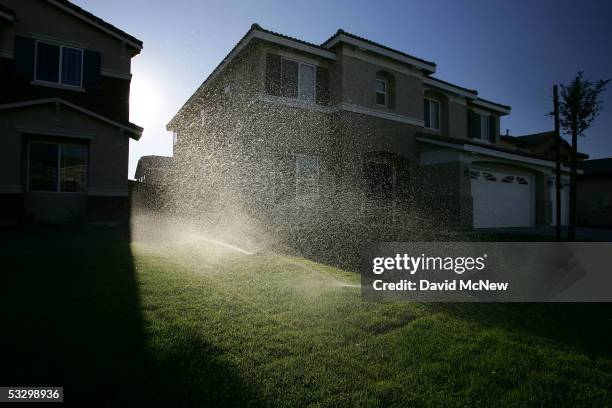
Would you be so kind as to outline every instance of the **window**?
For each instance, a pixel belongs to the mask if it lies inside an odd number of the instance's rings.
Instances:
[[[83,144],[67,144],[40,142],[31,142],[29,148],[29,191],[44,192],[84,192],[86,187],[87,165],[87,146]]]
[[[383,79],[376,79],[376,101],[377,105],[383,106],[387,106],[387,81]]]
[[[296,202],[306,205],[311,205],[319,198],[319,159],[315,156],[311,156],[297,155],[295,165],[296,195]]]
[[[476,112],[472,110],[468,110],[468,136],[473,139],[476,139],[493,143],[497,142],[497,116],[484,112]]]
[[[286,59],[283,59],[281,66],[281,93],[284,97],[295,98],[307,102],[315,102],[315,97],[316,69],[314,65],[307,64]]]
[[[82,83],[83,59],[83,50],[76,48],[57,45],[36,41],[36,47],[35,70],[35,80],[77,87],[81,87]]]
[[[485,180],[490,181],[497,181],[497,178],[492,174],[487,172],[483,172],[482,175],[483,176]]]
[[[439,101],[431,99],[426,98],[424,101],[424,115],[425,127],[430,129],[439,130],[440,128],[440,105]]]
[[[489,116],[480,114],[480,123],[481,121],[480,128],[480,139],[483,140],[489,140],[490,131],[489,126]]]

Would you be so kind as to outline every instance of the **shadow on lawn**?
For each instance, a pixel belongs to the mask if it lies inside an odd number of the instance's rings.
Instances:
[[[430,305],[433,311],[442,311],[463,319],[477,321],[485,326],[501,328],[511,331],[521,331],[528,334],[543,337],[582,350],[587,354],[612,357],[612,304],[608,303],[528,303],[439,303]],[[291,243],[291,248],[299,248],[299,255],[314,261],[359,273],[361,259],[360,248],[367,239],[360,243],[348,234],[343,232],[327,237],[321,237],[321,241],[313,243],[306,240]],[[528,242],[553,241],[554,237],[521,234],[490,234],[483,232],[462,232],[457,234],[434,238],[428,236],[423,239],[443,242],[462,241],[485,242]],[[382,237],[381,241],[411,241],[405,237],[395,236]],[[320,244],[325,239],[325,245]]]
[[[80,226],[39,226],[32,229],[0,230],[0,255],[2,267],[0,301],[2,335],[0,339],[0,386],[63,386],[66,405],[79,406],[139,406],[144,403],[154,406],[242,405],[256,400],[229,367],[216,360],[217,353],[196,336],[171,343],[174,347],[165,354],[149,353],[140,307],[137,284],[127,228],[95,228]]]
[[[439,303],[431,305],[432,309],[448,313],[463,319],[476,321],[483,325],[543,337],[564,344],[569,347],[579,349],[592,356],[612,357],[612,304],[606,303],[491,303],[487,304],[477,303]]]

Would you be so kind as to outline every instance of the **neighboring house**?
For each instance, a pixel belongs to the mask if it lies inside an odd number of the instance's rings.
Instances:
[[[150,155],[148,156],[143,156],[139,159],[135,173],[135,177],[136,181],[143,183],[155,185],[163,185],[169,183],[168,176],[171,170],[171,162],[172,158],[165,156]]]
[[[218,201],[229,205],[237,202],[272,220],[324,221],[324,225],[384,222],[407,226],[414,219],[432,218],[443,227],[513,227],[549,224],[553,221],[554,162],[544,154],[528,152],[506,142],[499,136],[500,118],[510,113],[510,107],[481,98],[476,91],[434,78],[436,64],[340,30],[325,42],[317,45],[266,30],[255,24],[189,99],[167,126],[175,138],[174,161],[184,180],[191,179],[196,184],[229,191],[225,197],[220,193]],[[564,178],[569,168],[563,166]]]
[[[599,227],[612,228],[612,158],[586,160],[580,164],[583,174],[577,178],[577,209],[578,225],[590,227]]]
[[[117,217],[126,212],[128,201],[128,166],[129,138],[139,140],[143,129],[129,122],[129,97],[131,77],[131,59],[142,50],[141,41],[66,0],[0,0],[0,155],[0,199],[3,221],[13,221],[24,217],[42,221],[55,221]]]
[[[547,131],[539,133],[520,136],[511,136],[507,135],[501,137],[501,144],[506,147],[514,148],[522,152],[552,160],[556,158],[555,131]],[[565,171],[561,178],[561,225],[569,225],[570,184],[569,175]],[[559,153],[561,163],[567,167],[570,165],[571,157],[571,146],[565,139],[560,138]],[[551,225],[556,225],[556,178],[547,182],[550,186],[551,190],[552,204],[552,218]],[[578,151],[577,156],[577,160],[581,162],[587,159],[589,156]]]

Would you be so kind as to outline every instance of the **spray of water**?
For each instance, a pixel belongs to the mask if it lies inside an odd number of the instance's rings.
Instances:
[[[218,79],[193,97],[172,121],[172,129],[178,136],[171,164],[162,171],[155,184],[140,185],[133,197],[132,231],[135,238],[163,242],[168,240],[199,241],[247,256],[264,251],[302,256],[316,261],[355,269],[361,243],[369,241],[405,241],[460,240],[462,235],[453,228],[453,220],[457,219],[456,197],[445,193],[418,164],[418,153],[414,138],[385,137],[380,124],[355,114],[351,116],[279,104],[261,97],[260,83],[249,79],[262,73],[257,46],[246,50]]]

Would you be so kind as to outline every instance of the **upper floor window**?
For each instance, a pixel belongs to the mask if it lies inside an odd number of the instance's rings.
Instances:
[[[440,102],[434,99],[424,98],[424,117],[425,127],[430,129],[439,130],[440,128]]]
[[[281,66],[281,85],[282,95],[287,97],[294,98],[307,102],[315,102],[315,97],[316,71],[314,65],[304,63],[286,59],[283,59]]]
[[[35,80],[77,87],[82,87],[83,65],[83,50],[77,48],[58,45],[37,41],[36,43],[35,66]]]
[[[382,106],[387,106],[387,102],[388,84],[387,80],[378,78],[376,80],[376,104]]]
[[[497,128],[496,117],[487,113],[477,112],[468,109],[468,136],[473,139],[477,139],[490,142],[495,143],[497,139]]]

